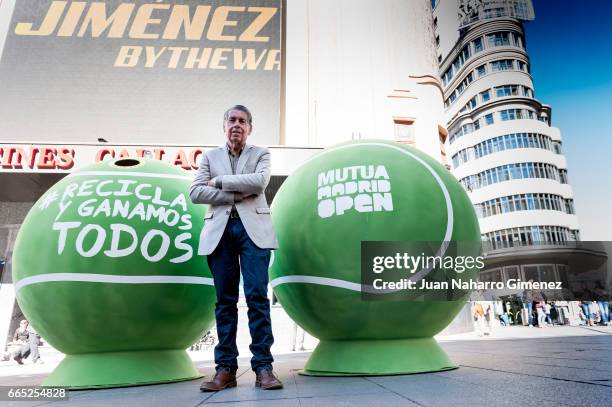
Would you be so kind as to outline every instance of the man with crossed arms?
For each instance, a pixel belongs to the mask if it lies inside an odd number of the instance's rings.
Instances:
[[[216,373],[213,379],[202,384],[200,390],[205,391],[216,391],[236,386],[237,356],[236,338],[238,317],[237,310],[240,276],[242,272],[246,300],[248,307],[249,328],[252,340],[250,347],[252,354],[251,367],[256,374],[255,386],[265,389],[279,389],[284,386],[272,371],[273,358],[270,349],[274,341],[271,326],[270,309],[267,291],[270,250],[278,247],[269,209],[264,193],[270,178],[270,153],[266,148],[245,144],[252,130],[252,116],[249,110],[240,104],[227,110],[224,116],[223,128],[227,139],[225,146],[208,151],[202,158],[199,170],[189,191],[192,202],[210,205],[206,215],[203,236],[205,253],[213,276],[217,299],[215,311],[219,342],[215,348]]]

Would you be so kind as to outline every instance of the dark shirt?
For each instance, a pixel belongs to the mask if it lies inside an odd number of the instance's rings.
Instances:
[[[232,171],[232,175],[236,175],[237,165],[238,161],[243,150],[244,146],[242,148],[235,156],[230,147],[226,142],[225,148],[228,153],[229,158]],[[222,180],[216,180],[216,187],[220,189],[222,188]],[[232,205],[231,211],[233,215],[237,215],[237,210],[235,206],[236,205]]]
[[[20,341],[27,342],[29,337],[29,333],[27,330],[21,331],[20,328],[17,328],[13,336],[13,341],[15,342]]]
[[[236,174],[237,164],[244,147],[235,155],[233,153],[229,145],[227,143],[226,145],[226,149],[228,153],[232,170],[232,174],[234,175]]]

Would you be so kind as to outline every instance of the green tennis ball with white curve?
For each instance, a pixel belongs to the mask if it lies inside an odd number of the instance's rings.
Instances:
[[[321,341],[306,365],[305,374],[323,375],[412,373],[448,369],[454,366],[432,337],[445,328],[465,305],[466,296],[449,301],[385,301],[384,297],[376,301],[367,301],[361,295],[361,241],[396,241],[439,242],[441,248],[445,241],[480,241],[479,224],[471,202],[462,187],[446,168],[425,154],[411,147],[387,141],[373,140],[343,144],[324,151],[303,165],[287,179],[275,197],[272,214],[280,245],[270,270],[270,277],[275,294],[291,318]],[[473,244],[459,255],[478,257],[478,244]],[[478,268],[468,268],[461,277],[465,280],[476,279]]]
[[[67,356],[44,384],[79,388],[120,386],[182,380],[200,376],[184,350],[193,343],[211,326],[214,319],[215,291],[205,257],[199,253],[205,206],[192,204],[188,196],[192,174],[159,161],[139,159],[120,159],[93,165],[67,176],[47,191],[29,212],[18,234],[13,255],[13,277],[18,302],[24,314],[44,339]]]

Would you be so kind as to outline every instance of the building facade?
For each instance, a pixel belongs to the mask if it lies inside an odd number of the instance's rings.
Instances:
[[[441,162],[445,160],[443,149],[446,135],[440,85],[437,76],[438,67],[433,39],[433,25],[430,1],[376,0],[343,0],[331,2],[323,0],[288,0],[286,4],[286,45],[284,123],[284,142],[290,145],[316,145],[325,147],[351,139],[370,138],[390,139],[413,145]]]
[[[579,224],[574,208],[574,195],[568,179],[568,171],[560,130],[552,125],[552,108],[538,99],[530,69],[530,61],[526,45],[524,23],[535,18],[531,0],[491,1],[438,0],[433,13],[440,74],[444,88],[445,118],[449,134],[447,149],[453,173],[469,194],[479,218],[488,265],[481,275],[483,281],[500,281],[510,278],[539,281],[567,281],[577,276],[568,276],[568,258],[570,254],[564,247],[580,240]]]

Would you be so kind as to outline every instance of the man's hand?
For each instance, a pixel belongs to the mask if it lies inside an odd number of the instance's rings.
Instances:
[[[208,179],[207,186],[212,187],[216,187],[216,181],[213,179],[209,180]]]

